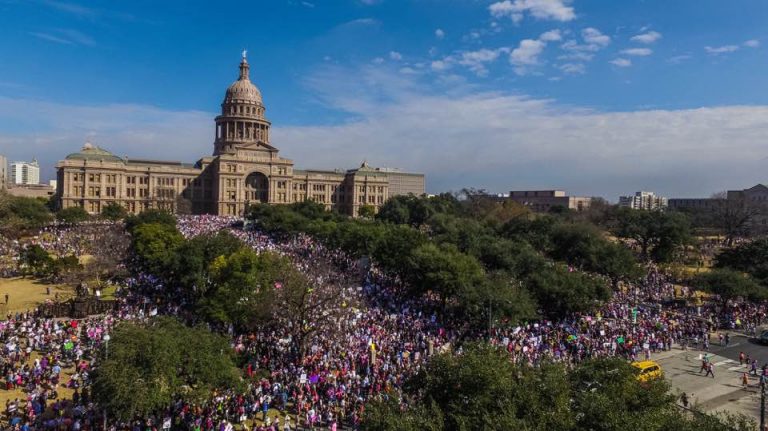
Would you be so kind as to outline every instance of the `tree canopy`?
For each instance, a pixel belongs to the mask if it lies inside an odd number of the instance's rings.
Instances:
[[[691,241],[690,222],[684,214],[677,212],[653,211],[641,211],[628,208],[618,208],[611,217],[614,234],[618,237],[635,241],[640,249],[642,257],[660,262],[671,262],[675,257],[675,252]]]
[[[109,414],[125,420],[138,416],[146,416],[166,408],[179,398],[193,402],[209,398],[214,389],[239,387],[241,383],[238,370],[234,365],[230,347],[226,339],[213,333],[202,327],[190,328],[171,318],[155,318],[147,324],[122,323],[116,327],[107,346],[101,351],[97,366],[93,373],[93,392],[96,399],[107,409]]]
[[[103,218],[114,221],[124,219],[127,215],[127,210],[122,206],[116,203],[109,203],[102,208],[101,215]]]
[[[46,204],[46,201],[41,199],[13,196],[1,191],[0,192],[0,228],[6,233],[14,236],[19,234],[25,230],[38,229],[54,219]]]
[[[63,209],[56,213],[56,219],[62,222],[67,223],[76,223],[86,221],[91,218],[87,211],[81,207],[77,206],[67,208]]]
[[[637,371],[623,360],[615,359],[592,360],[578,365],[569,373],[562,364],[544,364],[538,368],[514,365],[506,352],[486,345],[470,345],[461,355],[442,354],[432,358],[425,368],[404,385],[406,409],[394,398],[373,402],[366,408],[363,425],[368,431],[421,430],[505,430],[578,431],[585,430],[608,431],[620,429],[710,431],[726,429],[750,430],[755,424],[743,417],[728,418],[702,415],[690,415],[678,409],[665,381],[661,379],[642,383],[637,380]]]
[[[724,302],[740,297],[747,298],[754,300],[760,300],[768,298],[768,289],[759,285],[748,275],[729,269],[721,269],[717,268],[699,275],[694,279],[694,283],[699,289],[719,295]]]
[[[768,286],[768,238],[764,238],[744,243],[732,248],[724,249],[721,253],[717,255],[715,265],[718,268],[728,268],[749,274],[756,280],[765,286]]]

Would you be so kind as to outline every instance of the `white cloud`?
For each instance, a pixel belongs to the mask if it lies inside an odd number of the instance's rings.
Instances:
[[[650,31],[645,33],[639,34],[631,38],[632,41],[642,43],[649,44],[653,43],[662,38],[662,34],[658,32],[654,31]]]
[[[431,62],[430,66],[433,71],[439,72],[444,71],[450,68],[451,66],[450,62],[449,62],[442,60],[436,60]]]
[[[72,29],[52,29],[44,32],[30,32],[29,34],[43,40],[60,44],[69,45],[96,46],[96,42],[89,36],[79,31]]]
[[[390,51],[389,54],[389,58],[392,60],[397,61],[402,60],[402,54],[396,51]]]
[[[385,59],[381,57],[377,57],[372,60],[372,62],[375,64],[380,64],[384,63]]]
[[[567,53],[558,57],[559,59],[585,61],[590,61],[593,57],[595,53],[605,48],[611,41],[610,37],[603,34],[597,29],[591,28],[582,29],[581,36],[584,43],[580,43],[574,39],[569,40],[563,43],[560,47]]]
[[[433,71],[440,72],[446,71],[457,64],[468,68],[474,73],[479,76],[485,76],[488,74],[487,65],[497,60],[501,54],[510,52],[510,48],[502,47],[503,48],[491,49],[485,48],[473,51],[461,51],[445,57],[441,60],[433,61],[430,66]]]
[[[609,36],[605,35],[595,28],[589,27],[590,28],[583,29],[581,33],[582,37],[587,44],[595,45],[602,47],[606,46],[611,43],[611,39]]]
[[[630,67],[632,64],[631,60],[622,58],[617,58],[608,62],[618,67]]]
[[[488,72],[485,64],[495,61],[502,52],[508,52],[507,47],[493,50],[487,49],[482,49],[475,51],[470,51],[462,52],[457,62],[462,65],[467,67],[479,76],[486,76]]]
[[[636,56],[648,56],[652,54],[653,52],[651,49],[647,48],[632,48],[630,49],[626,49],[621,51],[621,53],[625,55]]]
[[[348,113],[351,117],[336,124],[309,126],[273,126],[272,141],[284,157],[295,159],[298,168],[326,169],[357,166],[363,158],[378,166],[391,166],[425,173],[429,192],[439,192],[473,186],[500,192],[516,188],[561,187],[576,195],[601,195],[613,198],[643,185],[671,197],[705,197],[719,189],[748,187],[765,179],[765,138],[768,134],[768,106],[728,106],[695,109],[606,112],[563,105],[553,101],[499,92],[472,92],[460,87],[461,77],[450,77],[456,91],[449,94],[426,92],[417,77],[372,66],[353,70],[326,65],[320,72],[306,76],[311,93],[327,106]],[[166,110],[150,106],[120,104],[85,106],[0,97],[0,151],[11,158],[28,159],[37,156],[42,163],[45,177],[51,178],[53,164],[70,152],[78,151],[86,138],[120,156],[191,161],[212,153],[214,105],[210,112]],[[509,172],[515,172],[514,184],[510,182]],[[362,79],[338,79],[358,75]],[[466,145],[480,141],[484,145]]]
[[[562,36],[560,30],[556,29],[555,30],[551,30],[544,33],[540,35],[539,40],[541,40],[547,42],[553,42],[562,40]]]
[[[75,105],[35,100],[13,99],[0,97],[0,121],[10,121],[15,127],[3,127],[0,133],[0,154],[25,160],[36,156],[41,163],[42,174],[47,178],[52,178],[54,164],[69,153],[79,151],[86,139],[111,151],[116,155],[137,158],[149,158],[193,162],[212,152],[213,112],[189,111],[171,111],[152,106],[127,104],[87,105]],[[31,113],[36,111],[41,117],[33,121]]]
[[[510,63],[517,66],[532,65],[538,64],[538,57],[541,53],[546,45],[546,43],[539,40],[525,39],[520,42],[519,46],[510,52]]]
[[[554,42],[562,40],[562,34],[560,30],[554,29],[541,34],[538,40],[530,39],[525,39],[520,42],[519,46],[510,52],[509,59],[510,63],[515,67],[515,72],[520,75],[524,75],[530,72],[530,68],[540,63],[539,57],[549,42]]]
[[[759,40],[753,39],[749,40],[748,40],[743,43],[744,46],[752,48],[756,48],[760,46],[760,44]]]
[[[740,48],[736,45],[724,45],[726,46],[714,47],[706,46],[705,49],[706,52],[713,55],[717,55],[725,53],[731,53],[736,51]]]
[[[498,18],[509,17],[516,23],[521,21],[526,13],[535,18],[543,20],[552,20],[565,22],[573,20],[576,16],[573,7],[569,6],[572,0],[505,0],[494,3],[489,6],[489,10],[492,16]]]
[[[445,36],[445,31],[439,28],[435,30],[435,37],[438,39],[443,39]]]
[[[569,74],[584,74],[586,71],[586,66],[581,63],[565,63],[557,67],[564,73]]]
[[[765,178],[764,165],[768,151],[763,144],[768,132],[768,106],[737,106],[676,110],[652,110],[604,112],[558,104],[554,101],[496,92],[478,93],[454,87],[451,94],[426,93],[423,86],[415,85],[389,95],[390,103],[373,103],[381,98],[379,80],[361,79],[374,87],[367,92],[336,89],[326,102],[335,107],[341,94],[370,95],[371,102],[360,101],[353,105],[365,107],[350,112],[355,121],[345,121],[333,126],[275,128],[273,143],[283,150],[281,154],[309,167],[326,168],[353,166],[364,158],[380,166],[394,166],[427,173],[428,190],[438,192],[468,186],[485,187],[493,191],[504,191],[514,188],[563,187],[573,194],[604,195],[614,199],[621,193],[646,185],[671,197],[705,197],[718,190],[751,186]],[[327,76],[329,86],[340,76],[356,76],[358,71],[334,71]],[[514,184],[510,183],[509,172],[515,172]],[[466,145],[469,140],[484,143],[480,145]],[[345,85],[357,85],[350,80],[344,80]]]

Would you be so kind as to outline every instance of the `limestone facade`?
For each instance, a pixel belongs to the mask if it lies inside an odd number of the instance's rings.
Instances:
[[[100,213],[107,204],[115,202],[134,214],[150,208],[164,209],[178,213],[242,215],[249,205],[259,203],[284,204],[309,200],[323,204],[328,209],[356,216],[361,206],[371,206],[377,209],[390,197],[403,194],[423,195],[425,188],[424,175],[371,167],[365,162],[356,170],[295,170],[293,161],[282,157],[270,141],[271,123],[265,118],[265,109],[260,91],[249,79],[249,64],[243,56],[238,79],[227,89],[220,113],[215,119],[214,149],[212,156],[203,157],[194,164],[117,157],[108,151],[87,143],[80,152],[71,154],[57,164],[57,199],[60,207],[80,206],[92,213]]]

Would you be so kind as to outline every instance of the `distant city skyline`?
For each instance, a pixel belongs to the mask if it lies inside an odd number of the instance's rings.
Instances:
[[[577,196],[601,196],[613,201],[629,190],[651,190],[668,197],[706,197],[718,191],[744,188],[768,181],[764,166],[768,151],[768,84],[766,55],[768,7],[760,0],[746,0],[737,6],[720,1],[663,1],[589,2],[581,0],[522,1],[360,0],[190,3],[137,1],[121,4],[106,1],[0,0],[0,153],[10,160],[40,160],[42,181],[53,178],[55,162],[90,141],[117,154],[193,162],[187,158],[210,153],[214,110],[221,100],[221,83],[233,81],[232,65],[247,48],[254,82],[262,91],[273,127],[273,140],[285,156],[315,168],[349,167],[366,160],[377,166],[394,166],[425,173],[430,194],[473,186],[497,193],[510,190],[563,189]]]

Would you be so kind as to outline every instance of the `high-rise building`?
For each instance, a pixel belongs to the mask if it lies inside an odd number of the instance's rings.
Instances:
[[[643,191],[639,191],[631,196],[621,196],[619,199],[619,206],[640,210],[658,210],[666,208],[669,200],[665,197],[657,196],[652,192]]]
[[[37,160],[33,159],[33,162],[16,161],[11,164],[10,174],[11,184],[18,185],[39,184],[40,176],[40,169]]]
[[[57,204],[63,208],[79,206],[91,213],[99,213],[108,204],[117,203],[133,214],[152,208],[171,210],[178,213],[204,213],[224,215],[242,215],[250,205],[259,203],[284,204],[309,200],[343,213],[356,216],[360,208],[368,206],[377,209],[390,197],[402,194],[423,195],[425,175],[372,167],[364,162],[357,168],[348,170],[295,169],[293,160],[282,157],[271,141],[271,123],[265,116],[266,109],[259,89],[249,80],[250,67],[244,55],[240,63],[238,79],[227,88],[215,124],[212,156],[201,157],[195,164],[119,157],[88,142],[79,152],[70,154],[57,164]]]

